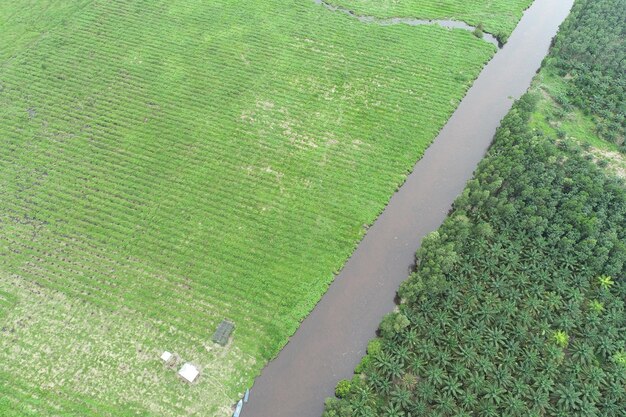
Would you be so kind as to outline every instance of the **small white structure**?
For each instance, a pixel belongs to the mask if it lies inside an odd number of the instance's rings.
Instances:
[[[162,355],[161,354],[161,359],[166,363],[168,363],[172,358],[173,354],[167,351],[164,351]]]
[[[195,366],[189,363],[185,363],[182,367],[178,373],[182,378],[191,383],[196,379],[200,372],[199,371]]]

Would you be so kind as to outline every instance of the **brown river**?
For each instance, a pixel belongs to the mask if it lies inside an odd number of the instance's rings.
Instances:
[[[500,121],[509,110],[514,100],[525,92],[548,50],[551,41],[573,4],[573,0],[534,0],[508,41],[483,70],[456,111],[435,140],[415,166],[413,171],[368,232],[321,300],[277,357],[266,366],[250,391],[250,401],[243,407],[242,417],[321,417],[325,398],[333,395],[335,385],[340,379],[351,378],[353,370],[364,354],[367,343],[374,335],[381,318],[394,308],[394,298],[400,283],[406,279],[423,236],[438,228],[445,218],[454,200],[462,190],[489,146]]]

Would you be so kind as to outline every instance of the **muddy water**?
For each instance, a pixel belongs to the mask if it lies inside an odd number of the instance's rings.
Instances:
[[[470,31],[474,31],[476,27],[466,24],[465,22],[453,20],[441,20],[433,19],[429,20],[410,18],[395,17],[393,18],[379,18],[372,16],[359,15],[348,9],[333,5],[330,4],[323,0],[313,0],[314,3],[322,5],[331,11],[346,14],[357,19],[363,23],[373,24],[377,24],[385,26],[391,25],[404,24],[411,26],[428,25],[436,25],[450,29],[462,29]],[[483,39],[499,47],[503,46],[499,42],[496,37],[488,33],[483,33]]]
[[[351,377],[354,368],[364,354],[367,341],[372,338],[383,315],[394,308],[394,295],[400,283],[407,278],[408,271],[423,237],[441,224],[456,197],[461,191],[490,144],[499,122],[511,107],[513,100],[524,93],[547,51],[552,38],[571,7],[573,0],[537,0],[526,13],[507,43],[484,69],[454,114],[418,163],[406,182],[392,198],[388,206],[369,231],[327,292],[275,360],[269,363],[255,383],[242,413],[242,417],[318,417],[322,414],[324,399],[332,395],[336,384],[340,379]]]

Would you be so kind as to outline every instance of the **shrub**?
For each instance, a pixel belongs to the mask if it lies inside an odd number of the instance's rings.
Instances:
[[[566,348],[569,342],[569,337],[566,332],[559,330],[554,332],[553,338],[557,345],[562,348]]]
[[[410,323],[407,317],[401,313],[397,313],[393,312],[386,315],[383,319],[381,323],[379,328],[381,335],[385,338],[390,338],[399,333],[407,327]]]
[[[335,394],[337,398],[344,398],[349,394],[351,387],[351,381],[349,380],[345,380],[345,379],[340,381],[337,385],[335,390]]]

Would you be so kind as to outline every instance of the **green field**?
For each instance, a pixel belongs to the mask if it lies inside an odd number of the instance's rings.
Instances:
[[[328,0],[327,3],[340,6],[351,10],[360,15],[369,15],[383,18],[398,17],[413,17],[427,19],[447,19],[463,21],[473,26],[483,25],[485,31],[493,34],[503,42],[507,39],[521,17],[523,11],[532,4],[532,0],[493,0],[489,1],[479,0],[393,0]]]
[[[281,348],[319,298],[371,223],[440,129],[495,48],[466,31],[427,27],[367,25],[308,1],[282,0],[220,1],[19,1],[0,5],[0,36],[10,41],[0,49],[0,357],[0,415],[106,415],[201,416],[224,415],[265,364]],[[202,374],[196,385],[185,385],[158,360],[164,349],[200,366]],[[211,342],[211,333],[224,317],[237,324],[232,343],[224,349]]]
[[[624,146],[606,140],[602,137],[592,116],[573,106],[565,107],[558,103],[567,90],[567,84],[550,66],[549,61],[545,68],[535,77],[530,92],[536,95],[538,103],[530,121],[531,126],[550,134],[578,144],[584,149],[586,153],[592,156],[600,166],[605,167],[613,174],[626,179],[626,155],[623,150]]]

